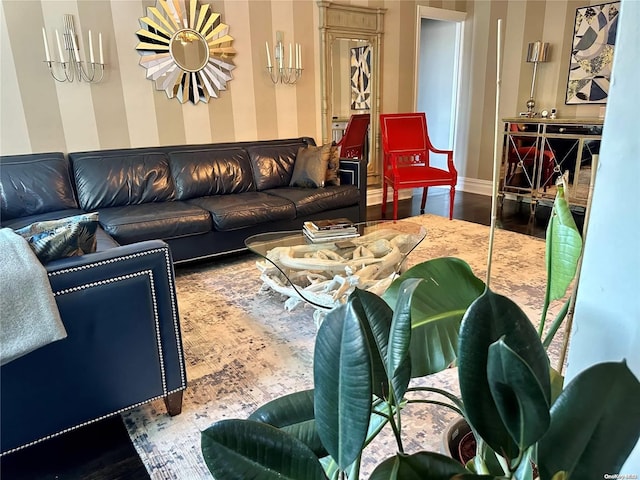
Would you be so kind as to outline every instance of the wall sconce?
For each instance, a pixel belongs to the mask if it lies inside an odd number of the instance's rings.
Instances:
[[[42,31],[45,53],[45,61],[53,78],[59,82],[73,82],[76,78],[80,81],[84,80],[90,83],[98,83],[103,79],[105,65],[103,56],[102,35],[100,32],[98,37],[99,45],[99,62],[95,63],[92,34],[90,29],[88,34],[89,44],[89,57],[88,61],[84,62],[80,60],[78,44],[74,26],[73,15],[69,14],[64,14],[64,29],[63,33],[64,49],[67,50],[68,61],[65,59],[59,33],[56,28],[55,32],[59,61],[52,60],[48,44],[46,31],[43,26]],[[58,78],[54,70],[54,64],[58,64],[64,74],[64,78]],[[86,67],[82,64],[86,63]]]
[[[281,83],[291,85],[295,84],[301,76],[303,72],[301,54],[301,45],[296,43],[294,53],[292,44],[289,42],[289,50],[288,67],[285,67],[285,51],[283,41],[283,32],[277,30],[276,35],[276,42],[274,45],[274,62],[272,63],[270,50],[268,41],[266,42],[267,64],[267,69],[271,79],[274,84]],[[293,65],[295,57],[295,67]]]
[[[526,104],[527,108],[527,117],[533,117],[537,114],[534,111],[535,106],[534,93],[537,70],[538,63],[546,62],[548,61],[549,43],[545,43],[538,41],[528,44],[526,63],[534,63],[531,88],[530,97]]]

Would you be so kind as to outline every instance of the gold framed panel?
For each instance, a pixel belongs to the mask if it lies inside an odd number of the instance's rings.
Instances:
[[[370,105],[369,112],[371,116],[369,142],[369,157],[367,167],[368,185],[380,185],[382,168],[381,164],[379,128],[380,94],[380,54],[382,45],[384,13],[387,9],[338,4],[334,2],[321,0],[317,2],[319,8],[321,65],[321,107],[323,144],[332,141],[332,125],[334,121],[334,111],[338,110],[334,104],[334,93],[332,59],[332,47],[338,42],[344,40],[363,43],[371,48],[369,85],[370,93]]]

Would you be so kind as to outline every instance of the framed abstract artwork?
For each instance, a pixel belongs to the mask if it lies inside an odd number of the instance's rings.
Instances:
[[[620,6],[620,1],[583,7],[576,9],[575,21],[565,103],[569,105],[574,104],[602,104],[607,102],[614,52],[615,42]]]
[[[372,51],[370,46],[362,46],[364,47],[351,48],[351,68],[350,73],[351,77],[351,110],[369,110],[371,106],[371,89],[370,85],[371,73],[371,57]]]

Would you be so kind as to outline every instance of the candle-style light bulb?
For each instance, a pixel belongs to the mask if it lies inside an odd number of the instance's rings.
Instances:
[[[43,26],[42,30],[43,40],[44,41],[45,53],[46,61],[50,63],[51,59],[48,45],[45,28]]]
[[[290,42],[289,47],[289,69],[292,69],[293,54],[292,45]]]
[[[75,37],[75,34],[71,33],[70,35],[72,40],[72,43],[74,54],[75,59],[78,64],[80,62],[79,53]]]
[[[99,54],[100,64],[104,65],[103,51],[102,36],[101,31],[99,34]]]
[[[89,45],[90,61],[92,64],[95,63],[93,47],[92,38],[92,34],[90,29],[88,33],[89,41]]]
[[[300,44],[296,44],[296,69],[299,69],[300,67]]]
[[[270,55],[270,51],[268,43],[269,42],[265,42],[266,51],[267,57],[267,66],[269,69],[273,67],[272,66]]]
[[[61,44],[59,33],[57,29],[55,31],[57,46],[60,59],[61,64],[62,63],[65,63],[65,60],[63,54],[63,50]]]

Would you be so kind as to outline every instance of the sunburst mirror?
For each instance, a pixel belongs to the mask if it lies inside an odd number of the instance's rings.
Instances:
[[[176,98],[182,103],[190,101],[196,104],[200,101],[207,103],[211,97],[217,98],[220,91],[226,90],[226,83],[233,78],[231,72],[235,67],[232,60],[236,52],[232,46],[233,38],[229,34],[229,26],[222,23],[220,14],[212,12],[209,4],[199,5],[197,0],[157,0],[156,7],[147,7],[147,16],[139,19],[142,28],[135,33],[140,41],[136,48],[141,56],[140,65],[146,68],[146,77],[154,81],[157,89],[164,90],[169,98]]]

